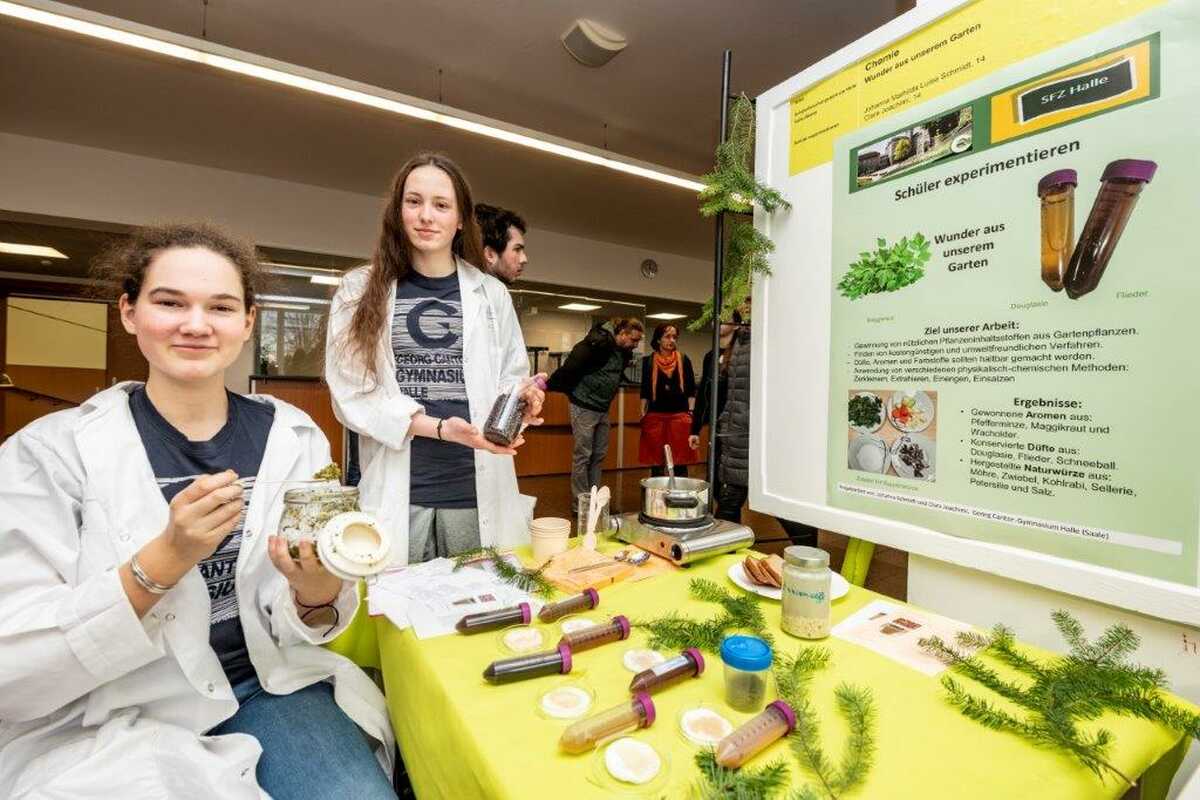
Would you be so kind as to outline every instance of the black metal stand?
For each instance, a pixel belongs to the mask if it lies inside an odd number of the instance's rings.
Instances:
[[[712,356],[709,391],[709,443],[707,465],[707,478],[709,485],[709,505],[710,515],[715,509],[717,480],[716,445],[717,435],[720,338],[724,258],[724,213],[718,213],[715,220],[714,266]],[[722,84],[720,99],[720,123],[719,140],[722,144],[726,141],[731,67],[731,50],[725,50],[723,55]]]

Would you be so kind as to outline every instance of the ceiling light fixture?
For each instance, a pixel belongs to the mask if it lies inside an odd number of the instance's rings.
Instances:
[[[193,38],[170,33],[116,18],[45,0],[25,0],[24,4],[0,0],[0,14],[38,24],[159,54],[401,115],[423,120],[698,192],[704,188],[703,184],[682,173],[670,173],[659,167],[616,158],[597,150],[516,126],[504,126],[489,119],[382,89]]]
[[[283,295],[265,294],[260,294],[255,298],[260,304],[271,303],[277,303],[290,304],[303,303],[311,305],[320,305],[327,306],[331,304],[330,300],[322,298]]]
[[[339,285],[344,274],[342,271],[312,267],[308,267],[270,262],[260,262],[266,271],[273,274],[291,277],[306,278],[313,284],[335,286]]]
[[[510,289],[509,294],[527,294],[557,298],[574,299],[598,302],[604,304],[613,304],[630,306],[638,308],[644,308],[644,304],[635,302],[617,300],[567,294],[559,292],[554,292],[526,289]]]
[[[278,303],[264,303],[259,306],[264,309],[286,310],[297,311],[309,311],[310,307],[307,305]]]
[[[41,258],[68,259],[68,256],[53,247],[4,242],[0,242],[0,253],[33,256]]]
[[[647,315],[647,319],[654,319],[668,321],[681,319],[687,316],[686,314],[662,312]]]
[[[600,309],[603,306],[583,303],[566,303],[557,307],[562,310],[586,312]]]

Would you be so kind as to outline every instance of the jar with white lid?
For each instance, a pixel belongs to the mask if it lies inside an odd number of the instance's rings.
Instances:
[[[782,586],[782,614],[781,627],[784,632],[800,638],[813,640],[828,637],[830,630],[831,606],[831,576],[828,553],[818,548],[798,545],[785,548],[783,552],[784,561]]]
[[[287,540],[289,552],[293,559],[299,559],[299,542],[306,540],[312,542],[317,558],[327,570],[345,580],[354,580],[374,575],[386,568],[390,560],[391,538],[372,516],[359,511],[359,490],[355,487],[340,486],[335,482],[311,487],[289,489],[284,494],[284,507],[279,524],[279,533]]]

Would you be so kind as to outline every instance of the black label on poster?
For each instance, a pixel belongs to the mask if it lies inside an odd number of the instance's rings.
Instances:
[[[1132,90],[1136,85],[1133,59],[1126,57],[1115,63],[1090,72],[1061,79],[1033,88],[1019,95],[1017,104],[1020,123],[1024,123],[1053,112],[1103,101]]]

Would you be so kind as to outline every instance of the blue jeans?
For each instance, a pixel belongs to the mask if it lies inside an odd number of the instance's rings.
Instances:
[[[395,800],[396,796],[389,779],[374,756],[368,738],[334,701],[332,685],[321,681],[287,695],[272,695],[261,688],[256,676],[233,686],[240,707],[236,714],[207,733],[211,735],[238,733],[253,735],[264,750],[257,765],[256,775],[259,785],[276,800],[289,800],[293,798],[342,800],[351,797],[357,800]]]

